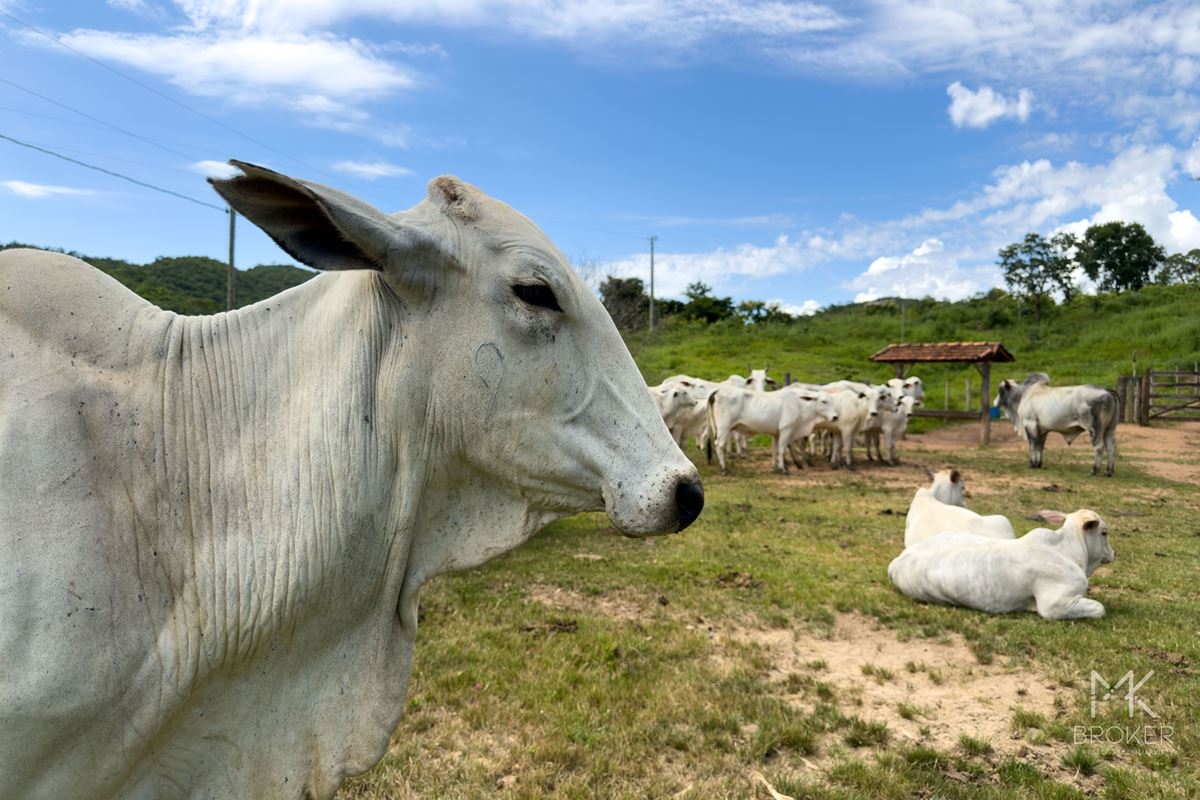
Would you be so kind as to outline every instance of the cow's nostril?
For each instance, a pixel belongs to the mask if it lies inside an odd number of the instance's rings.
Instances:
[[[698,481],[688,481],[679,483],[676,490],[676,502],[679,525],[676,531],[682,531],[698,518],[704,506],[704,494],[702,484]]]

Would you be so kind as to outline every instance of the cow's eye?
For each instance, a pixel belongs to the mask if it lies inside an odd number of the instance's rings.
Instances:
[[[544,308],[561,313],[562,309],[550,287],[541,283],[533,284],[514,284],[512,288],[515,296],[528,305]]]

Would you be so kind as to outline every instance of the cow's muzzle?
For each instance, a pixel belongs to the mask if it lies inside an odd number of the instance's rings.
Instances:
[[[698,518],[704,506],[704,494],[702,484],[698,481],[680,481],[676,488],[676,503],[678,523],[677,531],[682,531]]]

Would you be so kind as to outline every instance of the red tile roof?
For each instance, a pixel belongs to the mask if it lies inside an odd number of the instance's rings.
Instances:
[[[942,343],[892,344],[870,356],[870,360],[878,362],[897,363],[938,362],[1014,362],[1015,358],[1006,350],[1000,342],[947,342]]]

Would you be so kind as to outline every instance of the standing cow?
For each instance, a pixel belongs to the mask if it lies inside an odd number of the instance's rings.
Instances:
[[[1013,423],[1014,429],[1029,444],[1030,468],[1042,467],[1045,440],[1049,432],[1060,432],[1069,446],[1084,430],[1089,434],[1094,451],[1093,476],[1099,472],[1103,454],[1107,454],[1106,476],[1113,475],[1116,451],[1115,434],[1120,415],[1118,397],[1112,389],[1094,385],[1051,387],[1049,376],[1044,373],[1031,373],[1021,385],[1007,379],[1000,382],[994,404],[1000,408]]]
[[[27,800],[238,798],[293,800],[331,797],[345,777],[367,770],[382,756],[405,705],[421,586],[435,575],[479,564],[522,543],[550,521],[574,512],[604,509],[616,528],[633,536],[677,531],[695,519],[704,501],[696,471],[673,442],[608,314],[541,231],[514,210],[451,177],[435,179],[419,205],[390,216],[338,191],[237,162],[244,175],[214,183],[220,195],[297,259],[329,273],[249,308],[208,317],[185,317],[157,309],[102,273],[65,255],[27,250],[0,253],[0,789],[0,797]]]

